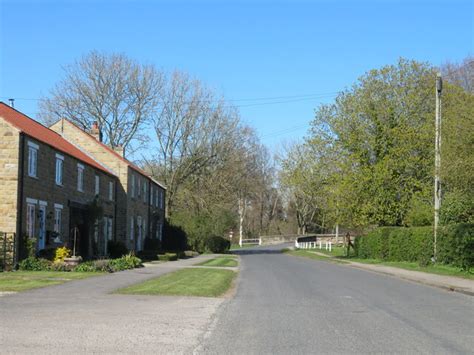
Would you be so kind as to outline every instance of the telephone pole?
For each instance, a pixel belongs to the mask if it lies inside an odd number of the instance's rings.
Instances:
[[[440,178],[441,158],[441,103],[442,85],[442,81],[441,74],[438,72],[436,80],[436,97],[435,130],[435,168],[434,191],[434,260],[436,263],[437,255],[437,239],[439,219],[439,212],[441,204],[441,182]]]

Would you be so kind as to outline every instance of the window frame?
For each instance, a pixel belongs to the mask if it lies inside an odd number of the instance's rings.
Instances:
[[[64,160],[64,156],[60,154],[56,153],[55,156],[55,182],[57,186],[63,186],[63,180]]]
[[[77,191],[82,192],[84,192],[84,176],[85,166],[82,164],[78,163],[77,166]]]
[[[28,146],[28,175],[29,177],[38,178],[38,173],[37,168],[39,145],[30,141],[29,140],[27,144]]]
[[[97,174],[95,174],[95,185],[94,189],[95,193],[96,196],[100,196],[100,176]]]

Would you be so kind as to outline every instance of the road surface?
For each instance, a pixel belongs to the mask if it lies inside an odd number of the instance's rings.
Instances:
[[[474,353],[474,297],[447,291],[387,276],[332,263],[301,258],[278,253],[274,248],[258,248],[241,251],[241,272],[238,289],[234,298],[226,302],[219,308],[212,324],[196,352],[206,354],[304,354],[327,353],[425,353],[429,354],[464,353]]]

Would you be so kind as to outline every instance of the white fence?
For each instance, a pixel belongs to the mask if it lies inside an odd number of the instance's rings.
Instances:
[[[240,247],[245,244],[255,244],[262,245],[262,241],[261,236],[260,238],[248,239],[240,239],[239,242]]]
[[[332,247],[333,243],[330,241],[322,241],[302,242],[298,242],[298,240],[295,240],[295,248],[304,249],[317,249],[318,246],[320,250],[321,249],[323,248],[323,244],[326,250],[332,251]]]

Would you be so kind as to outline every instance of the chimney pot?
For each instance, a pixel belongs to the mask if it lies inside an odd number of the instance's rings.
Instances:
[[[97,121],[94,121],[92,124],[91,128],[90,133],[94,138],[100,142],[102,141],[102,137],[101,132],[99,128],[99,126]]]

